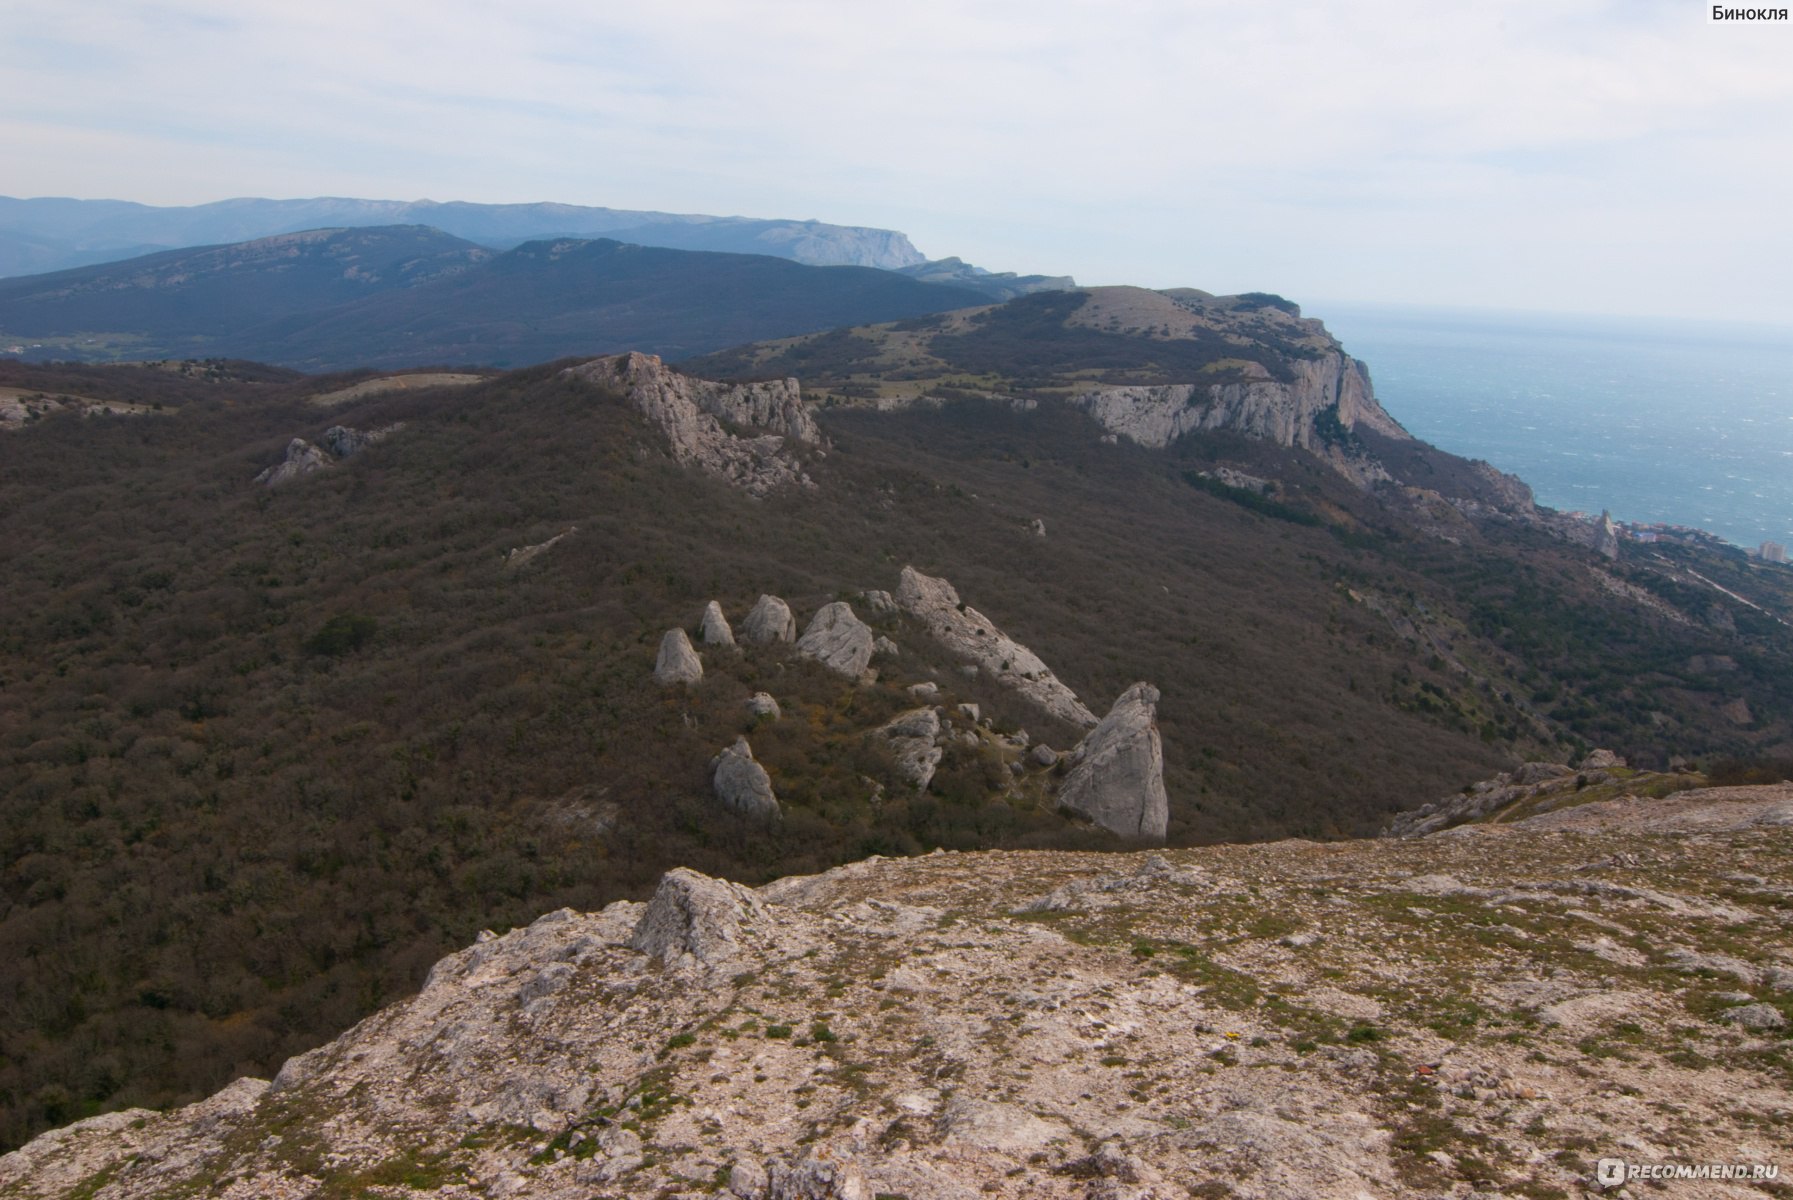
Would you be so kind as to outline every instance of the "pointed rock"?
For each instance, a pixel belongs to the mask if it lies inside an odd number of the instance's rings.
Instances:
[[[703,672],[702,663],[683,629],[673,629],[666,633],[660,645],[654,670],[655,681],[663,685],[694,684],[702,679]]]
[[[734,744],[717,755],[710,763],[714,793],[724,806],[741,815],[769,820],[779,817],[781,810],[766,771],[753,758],[751,748],[745,737],[739,737]]]
[[[874,639],[871,629],[857,618],[850,605],[842,600],[827,604],[815,614],[796,646],[798,652],[817,661],[829,669],[856,680],[868,667],[873,653]]]
[[[742,638],[752,644],[769,644],[775,642],[793,642],[796,637],[796,621],[787,604],[779,597],[762,594],[743,622]]]
[[[662,961],[669,970],[713,969],[727,966],[744,952],[750,931],[762,914],[760,902],[749,889],[684,868],[678,868],[665,873],[629,939],[630,948]]]
[[[1155,721],[1155,706],[1161,695],[1155,687],[1138,682],[1124,692],[1107,715],[1073,752],[1073,764],[1057,796],[1060,804],[1087,817],[1100,826],[1127,837],[1163,839],[1168,829],[1168,803],[1163,781],[1162,745]]]
[[[294,437],[288,444],[283,461],[262,471],[255,477],[254,482],[270,487],[275,487],[334,465],[334,461],[328,453],[304,439]]]
[[[723,645],[732,646],[736,644],[732,630],[718,602],[713,600],[707,604],[701,623],[701,638],[706,645]]]

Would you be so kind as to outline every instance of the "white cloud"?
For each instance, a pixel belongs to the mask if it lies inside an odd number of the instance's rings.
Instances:
[[[550,0],[515,3],[177,0],[157,5],[13,0],[0,65],[9,81],[8,121],[0,129],[10,190],[188,203],[242,194],[339,194],[578,203],[791,216],[902,227],[929,253],[1103,280],[1529,306],[1775,314],[1793,321],[1793,305],[1764,263],[1787,260],[1783,213],[1793,209],[1793,30],[1710,26],[1693,0],[1438,3],[938,2],[702,2],[658,7]]]

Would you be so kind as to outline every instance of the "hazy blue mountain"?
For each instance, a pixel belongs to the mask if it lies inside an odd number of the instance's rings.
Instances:
[[[113,200],[0,197],[0,275],[47,271],[121,258],[151,249],[230,243],[325,227],[427,225],[494,248],[509,248],[526,240],[565,236],[615,236],[638,244],[774,255],[813,265],[856,265],[896,269],[927,261],[901,232],[807,221],[663,213],[550,203],[510,204],[372,200],[332,197],[291,200],[244,198],[193,206],[160,207]]]

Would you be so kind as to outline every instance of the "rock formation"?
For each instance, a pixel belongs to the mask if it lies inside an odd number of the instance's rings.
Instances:
[[[654,681],[663,685],[694,684],[701,680],[703,673],[702,663],[683,628],[667,631],[660,644],[654,670]]]
[[[666,367],[658,356],[632,353],[597,358],[566,369],[566,375],[621,393],[667,438],[674,460],[718,476],[759,497],[784,486],[814,486],[790,448],[792,443],[819,445],[822,439],[813,417],[803,405],[797,379],[751,384],[724,384],[686,376]]]
[[[1135,683],[1118,698],[1109,713],[1071,753],[1071,766],[1058,793],[1059,804],[1124,837],[1164,839],[1168,821],[1168,801],[1163,782],[1162,746],[1155,719],[1159,690],[1145,683]]]
[[[1195,430],[1230,430],[1281,445],[1323,450],[1331,426],[1348,431],[1361,427],[1404,441],[1411,436],[1376,402],[1365,366],[1336,349],[1311,358],[1293,358],[1288,363],[1293,379],[1280,381],[1256,363],[1248,364],[1244,381],[1208,384],[1184,383],[1153,386],[1099,386],[1072,398],[1106,429],[1146,446],[1164,447]]]
[[[547,539],[543,542],[510,549],[503,557],[503,562],[506,568],[514,570],[519,569],[540,557],[564,539],[577,532],[577,527],[573,526]]]
[[[920,790],[926,790],[944,754],[937,742],[942,728],[938,711],[931,706],[910,710],[900,714],[881,727],[878,732],[890,745],[899,772]]]
[[[776,699],[767,692],[759,692],[748,698],[746,706],[755,717],[773,720],[778,720],[782,716],[780,707]]]
[[[1620,555],[1618,528],[1613,521],[1609,511],[1603,511],[1599,520],[1595,525],[1593,548],[1604,557],[1615,561]]]
[[[1608,1148],[1669,1146],[1681,1162],[1787,1161],[1786,1010],[1793,946],[1784,917],[1793,846],[1760,823],[1793,786],[1681,792],[1646,804],[1616,800],[1439,837],[1388,842],[1281,842],[1124,855],[1012,851],[867,861],[751,889],[682,869],[667,872],[648,903],[620,901],[595,914],[562,910],[444,957],[421,990],[281,1068],[275,1085],[244,1078],[186,1109],[109,1112],[45,1134],[0,1159],[0,1194],[14,1200],[423,1196],[544,1200],[713,1195],[735,1199],[1156,1200],[1225,1193],[1241,1200],[1429,1200],[1442,1196],[1594,1196],[1593,1161]],[[1686,1195],[1756,1194],[1703,1186]]]
[[[1096,725],[1097,719],[1033,652],[1008,637],[980,612],[962,604],[956,591],[946,580],[925,575],[905,565],[894,597],[900,607],[920,621],[932,636],[953,653],[982,668],[1055,717],[1086,728]]]
[[[1517,811],[1527,815],[1543,813],[1600,796],[1585,789],[1614,782],[1627,773],[1625,760],[1608,749],[1596,749],[1587,754],[1576,769],[1552,762],[1527,762],[1510,772],[1504,772],[1393,818],[1384,835],[1394,837],[1419,836]]]
[[[735,645],[735,639],[731,628],[718,602],[713,600],[706,605],[701,621],[701,638],[706,645]]]
[[[874,648],[874,637],[870,628],[857,618],[850,605],[843,601],[836,601],[822,607],[815,615],[795,645],[798,653],[813,659],[829,669],[856,680],[868,667]]]
[[[279,486],[320,470],[333,466],[336,462],[328,453],[304,439],[295,437],[289,441],[282,462],[267,468],[255,476],[254,482],[269,487]]]
[[[712,786],[717,799],[727,808],[742,815],[767,820],[775,819],[782,812],[772,788],[768,774],[753,758],[751,748],[744,736],[711,760]]]
[[[796,636],[796,622],[791,610],[781,598],[763,593],[742,623],[742,639],[753,644],[765,644],[794,641]]]

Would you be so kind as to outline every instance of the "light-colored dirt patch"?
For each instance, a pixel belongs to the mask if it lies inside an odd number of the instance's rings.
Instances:
[[[381,377],[360,382],[349,387],[310,397],[310,403],[320,407],[335,407],[352,401],[390,392],[417,390],[426,388],[467,386],[483,381],[488,376],[465,373],[416,373]]]
[[[53,413],[72,410],[88,414],[107,413],[122,415],[142,415],[157,411],[149,406],[12,387],[0,387],[0,430],[17,430],[35,420]]]

